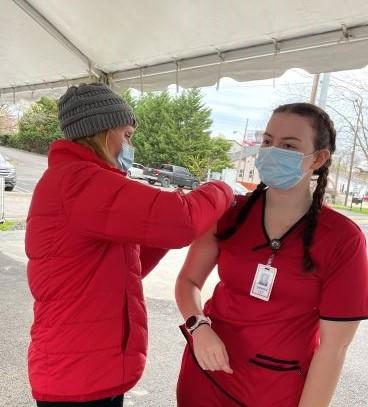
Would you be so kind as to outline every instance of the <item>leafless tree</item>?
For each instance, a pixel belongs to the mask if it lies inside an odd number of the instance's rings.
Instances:
[[[9,106],[6,104],[0,104],[0,134],[8,133],[12,133],[15,129],[15,121],[13,116],[10,111]]]

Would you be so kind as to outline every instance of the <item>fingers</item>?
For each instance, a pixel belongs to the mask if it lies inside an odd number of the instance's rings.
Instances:
[[[222,370],[227,373],[229,374],[233,374],[233,371],[230,366],[229,359],[225,346],[224,348],[223,346],[222,351],[223,363],[221,366]]]
[[[205,370],[213,371],[217,370],[221,370],[218,365],[217,361],[213,353],[209,351],[203,350],[203,351],[199,353],[201,354],[195,355],[198,362],[202,369]]]
[[[233,371],[230,367],[228,355],[226,350],[224,346],[222,346],[214,355],[217,361],[218,369],[215,370],[221,370],[225,372],[226,373],[232,374],[234,372]]]
[[[200,355],[196,356],[197,360],[199,364],[203,370],[217,371],[221,370],[229,374],[234,373],[229,364],[229,359],[225,348],[220,347],[214,351],[210,351],[204,352]]]
[[[195,356],[200,366],[203,370],[218,371],[223,371],[229,374],[233,373],[229,363],[229,358],[224,344],[214,331],[208,325],[203,325],[203,328],[201,327],[194,331],[193,336],[193,347]]]
[[[202,357],[198,355],[198,356],[196,355],[197,362],[198,362],[202,370],[210,370],[210,369],[205,360],[205,358],[202,358]]]
[[[206,357],[207,355],[206,362],[207,366],[209,366],[209,369],[212,371],[216,371],[221,370],[220,364],[218,362],[216,357],[216,353],[214,352],[208,351]]]

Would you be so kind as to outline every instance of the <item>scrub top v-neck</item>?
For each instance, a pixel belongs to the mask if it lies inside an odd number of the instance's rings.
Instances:
[[[264,193],[260,199],[262,199],[262,228],[265,242],[253,248],[253,250],[259,250],[268,247],[272,248],[273,254],[276,254],[278,250],[280,250],[282,246],[282,242],[286,239],[288,235],[294,231],[294,229],[298,228],[301,223],[305,221],[306,215],[303,216],[297,221],[292,225],[280,236],[276,238],[270,238],[266,226],[266,213],[265,215],[266,207],[266,193]]]

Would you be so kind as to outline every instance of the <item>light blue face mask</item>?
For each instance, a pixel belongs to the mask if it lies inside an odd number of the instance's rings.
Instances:
[[[302,165],[304,158],[309,157],[315,153],[306,156],[302,153],[295,151],[286,150],[274,147],[265,147],[260,149],[255,165],[259,173],[261,179],[263,183],[272,188],[285,190],[290,189],[297,185],[304,177],[307,173],[302,173]]]
[[[117,158],[117,160],[120,166],[124,171],[128,171],[128,169],[133,166],[132,165],[134,161],[134,154],[135,150],[134,147],[127,143],[123,143],[122,149],[121,150]]]

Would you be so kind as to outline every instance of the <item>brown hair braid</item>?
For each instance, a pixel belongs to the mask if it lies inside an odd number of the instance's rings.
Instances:
[[[222,233],[217,234],[218,240],[225,240],[229,238],[234,235],[241,225],[245,221],[248,214],[250,210],[259,197],[262,195],[266,188],[266,184],[262,183],[258,184],[256,189],[251,193],[241,209],[240,210],[237,216],[235,224],[231,226],[226,230]]]

